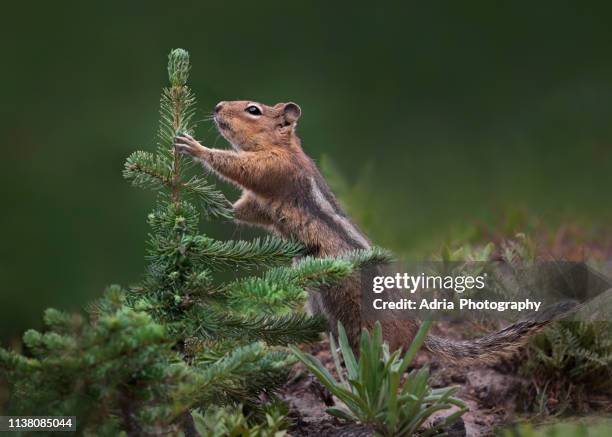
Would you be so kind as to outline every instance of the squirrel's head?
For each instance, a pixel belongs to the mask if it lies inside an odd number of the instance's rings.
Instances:
[[[268,106],[260,103],[249,101],[225,101],[217,104],[215,108],[214,119],[220,133],[238,150],[250,151],[259,150],[270,147],[283,147],[288,148],[300,145],[294,130],[301,113],[300,107],[294,103],[280,103],[273,106]]]

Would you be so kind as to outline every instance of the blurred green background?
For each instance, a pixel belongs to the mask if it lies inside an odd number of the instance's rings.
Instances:
[[[271,104],[291,100],[300,104],[304,113],[299,128],[306,152],[319,161],[325,154],[343,180],[334,183],[351,202],[360,222],[376,242],[414,258],[424,255],[477,222],[491,222],[508,210],[525,210],[551,223],[574,220],[605,230],[612,216],[612,50],[612,4],[608,2],[385,2],[225,2],[13,2],[3,5],[0,123],[2,208],[0,219],[1,254],[0,339],[3,344],[29,326],[38,326],[43,308],[79,309],[111,283],[129,284],[138,280],[144,264],[145,218],[155,199],[152,195],[130,187],[120,176],[124,159],[134,148],[154,148],[159,94],[166,81],[166,55],[171,48],[182,47],[191,52],[193,68],[191,83],[199,99],[200,119],[220,100],[251,99]],[[207,225],[206,232],[219,237],[246,237],[250,234],[227,223]],[[202,123],[198,134],[207,144],[225,147],[209,124]]]

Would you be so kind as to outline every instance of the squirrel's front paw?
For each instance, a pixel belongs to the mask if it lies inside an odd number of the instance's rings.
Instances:
[[[207,149],[203,146],[196,140],[187,133],[184,133],[176,137],[174,147],[177,152],[190,155],[194,157],[198,157]]]

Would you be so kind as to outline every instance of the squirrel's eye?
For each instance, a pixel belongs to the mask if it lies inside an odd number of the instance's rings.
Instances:
[[[260,115],[262,114],[259,108],[253,105],[249,105],[245,110],[247,112],[252,115]]]

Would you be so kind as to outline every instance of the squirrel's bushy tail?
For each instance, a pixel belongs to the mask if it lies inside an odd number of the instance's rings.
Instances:
[[[442,359],[453,362],[484,362],[491,361],[500,356],[511,354],[524,344],[534,334],[538,332],[554,321],[562,318],[576,311],[580,306],[573,302],[562,302],[547,309],[535,319],[519,321],[501,330],[476,339],[468,340],[453,340],[431,335],[426,338],[424,345],[426,349]]]

